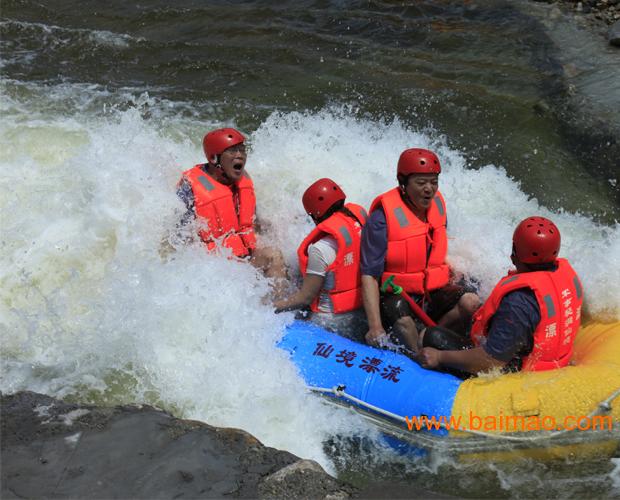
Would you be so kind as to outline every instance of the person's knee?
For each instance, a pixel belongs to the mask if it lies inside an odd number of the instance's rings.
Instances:
[[[388,294],[388,295],[382,297],[380,304],[380,309],[383,326],[387,330],[391,329],[400,320],[404,318],[409,318],[411,321],[411,310],[407,302],[401,296]]]
[[[288,280],[288,274],[284,257],[281,251],[276,247],[261,247],[254,252],[253,259],[253,263],[257,268],[261,269],[266,277],[271,278]]]
[[[481,305],[481,301],[479,297],[474,293],[465,293],[460,299],[458,304],[461,315],[471,317]]]
[[[262,256],[270,265],[275,266],[284,266],[285,260],[283,255],[279,248],[275,247],[265,247],[262,251]]]
[[[392,333],[399,343],[404,345],[408,349],[412,351],[416,351],[418,346],[418,331],[415,322],[411,316],[405,316],[398,319],[395,323],[393,327]]]
[[[274,252],[272,247],[257,247],[253,253],[253,258],[258,261],[271,261],[273,257]]]
[[[404,316],[397,319],[393,326],[401,331],[415,331],[416,327],[415,323],[412,317],[408,316]]]
[[[273,265],[284,267],[285,263],[285,260],[283,255],[281,251],[277,248],[271,248],[270,246],[270,251],[269,258]]]

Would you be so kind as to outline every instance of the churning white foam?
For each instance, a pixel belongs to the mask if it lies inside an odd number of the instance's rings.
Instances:
[[[460,152],[449,148],[444,138],[435,134],[410,130],[397,120],[390,122],[356,119],[351,111],[345,107],[327,109],[317,113],[273,113],[252,135],[252,150],[248,168],[255,179],[261,212],[268,214],[290,263],[294,265],[296,246],[310,228],[300,201],[305,188],[320,177],[330,177],[342,186],[351,202],[357,202],[368,208],[375,196],[395,186],[395,168],[400,152],[409,147],[421,147],[436,150],[441,160],[440,189],[447,201],[450,262],[456,269],[480,281],[482,295],[486,297],[496,282],[510,267],[511,238],[516,225],[526,216],[539,215],[552,218],[562,232],[562,255],[570,260],[582,279],[587,295],[587,310],[597,319],[620,320],[620,225],[609,226],[601,225],[582,215],[550,211],[521,190],[519,183],[508,176],[503,168],[492,165],[476,170],[467,169],[467,160]]]
[[[40,23],[14,20],[5,20],[0,22],[0,29],[7,29],[11,28],[20,31],[38,39],[42,44],[48,48],[57,48],[63,46],[67,46],[75,43],[76,37],[83,41],[89,41],[94,45],[100,45],[120,48],[124,48],[128,47],[130,43],[145,41],[142,37],[136,38],[129,35],[121,33],[116,33],[105,30],[95,30],[80,28],[72,28]]]
[[[169,106],[143,96],[130,109],[62,109],[58,102],[74,100],[77,90],[68,85],[51,92],[2,92],[3,119],[0,125],[0,212],[3,230],[0,251],[1,390],[9,392],[26,389],[61,397],[72,394],[99,402],[147,402],[163,405],[181,416],[204,420],[215,425],[245,428],[266,443],[331,466],[323,451],[323,441],[333,433],[373,432],[346,412],[327,407],[306,392],[295,368],[275,345],[293,314],[275,315],[264,300],[270,283],[249,265],[206,254],[199,244],[180,247],[166,260],[159,255],[160,241],[173,229],[184,207],[174,192],[181,171],[203,160],[199,142],[206,128],[217,124],[176,117]],[[457,268],[478,278],[484,294],[508,267],[512,228],[522,217],[536,213],[552,217],[563,232],[563,254],[571,259],[584,281],[591,313],[618,319],[620,229],[596,224],[585,216],[550,212],[526,196],[501,168],[490,166],[477,171],[466,170],[466,158],[446,146],[441,137],[410,130],[401,123],[357,118],[348,108],[331,108],[315,113],[274,113],[251,135],[248,168],[257,188],[258,214],[266,226],[266,239],[280,247],[294,270],[296,247],[310,227],[299,200],[305,188],[319,177],[329,176],[342,185],[351,200],[368,206],[374,196],[394,186],[394,166],[401,150],[413,146],[435,148],[442,160],[441,189],[448,201],[451,261]]]

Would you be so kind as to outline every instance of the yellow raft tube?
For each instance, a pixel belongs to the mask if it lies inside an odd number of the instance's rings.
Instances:
[[[536,459],[608,457],[617,453],[620,437],[620,321],[611,324],[591,323],[581,328],[575,340],[573,358],[569,366],[555,370],[532,372],[482,374],[460,382],[443,409],[448,415],[427,417],[421,414],[400,415],[405,405],[386,406],[383,391],[395,390],[393,385],[383,386],[384,378],[356,373],[348,379],[349,374],[338,359],[330,361],[330,352],[311,351],[317,346],[336,345],[338,336],[320,329],[312,333],[305,324],[298,328],[284,347],[301,367],[309,368],[305,374],[309,387],[332,403],[350,408],[372,422],[388,439],[388,444],[402,453],[449,455],[463,461],[486,459],[491,460],[513,460],[523,457]],[[439,426],[413,427],[409,418],[439,419]],[[384,354],[397,367],[400,354]],[[391,392],[397,398],[408,398],[408,392]],[[423,397],[432,396],[432,391],[424,390]],[[406,384],[400,391],[409,391],[411,386]],[[343,354],[354,347],[346,345]],[[339,345],[332,355],[341,350]],[[377,351],[378,358],[385,352]],[[407,358],[407,363],[416,364]]]
[[[456,395],[451,415],[460,422],[459,428],[466,428],[465,432],[451,432],[452,436],[466,438],[495,436],[500,440],[512,441],[514,445],[509,451],[474,451],[459,455],[463,459],[480,459],[482,455],[491,459],[514,458],[515,446],[524,455],[536,458],[594,455],[613,455],[618,448],[620,432],[620,321],[611,324],[591,323],[581,328],[575,341],[573,358],[570,365],[561,369],[541,372],[528,372],[471,378],[462,383]],[[535,441],[547,441],[547,446],[534,446]],[[552,442],[558,442],[557,446],[548,446]],[[575,439],[580,434],[584,435],[582,439]]]

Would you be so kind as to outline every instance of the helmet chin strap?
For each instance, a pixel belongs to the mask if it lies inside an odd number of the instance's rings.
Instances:
[[[215,167],[219,170],[221,174],[227,181],[232,182],[232,180],[227,174],[221,165],[220,160],[220,155],[216,155],[216,160]]]
[[[401,192],[404,199],[410,203],[411,205],[417,209],[419,209],[422,207],[418,207],[411,198],[408,194],[404,185],[400,185]]]
[[[418,208],[419,208],[413,201],[408,194],[406,190],[406,186],[409,180],[409,176],[398,176],[399,186],[401,191],[401,195],[405,201],[410,203],[413,207]],[[404,183],[402,182],[404,179]]]

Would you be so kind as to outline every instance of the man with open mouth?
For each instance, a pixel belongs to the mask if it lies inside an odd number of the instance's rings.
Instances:
[[[256,199],[252,180],[245,170],[247,155],[244,136],[235,128],[222,128],[207,133],[203,140],[203,149],[208,163],[198,164],[183,173],[176,192],[184,202],[187,209],[181,220],[182,226],[198,218],[198,235],[205,244],[208,250],[213,252],[230,251],[236,258],[249,259],[252,264],[263,270],[267,277],[286,278],[284,259],[280,251],[271,247],[257,247],[256,227]]]
[[[415,314],[401,295],[390,292],[385,286],[390,283],[410,295],[431,320],[457,331],[463,331],[480,303],[474,289],[454,280],[453,273],[446,260],[448,247],[447,228],[447,212],[444,199],[438,190],[439,177],[441,166],[437,155],[430,150],[419,148],[409,148],[400,155],[397,167],[398,186],[377,197],[370,207],[369,216],[362,233],[361,256],[362,291],[369,327],[365,340],[372,345],[381,345],[389,338],[386,331],[394,335],[394,339],[412,351],[417,351],[417,329],[414,320]]]

